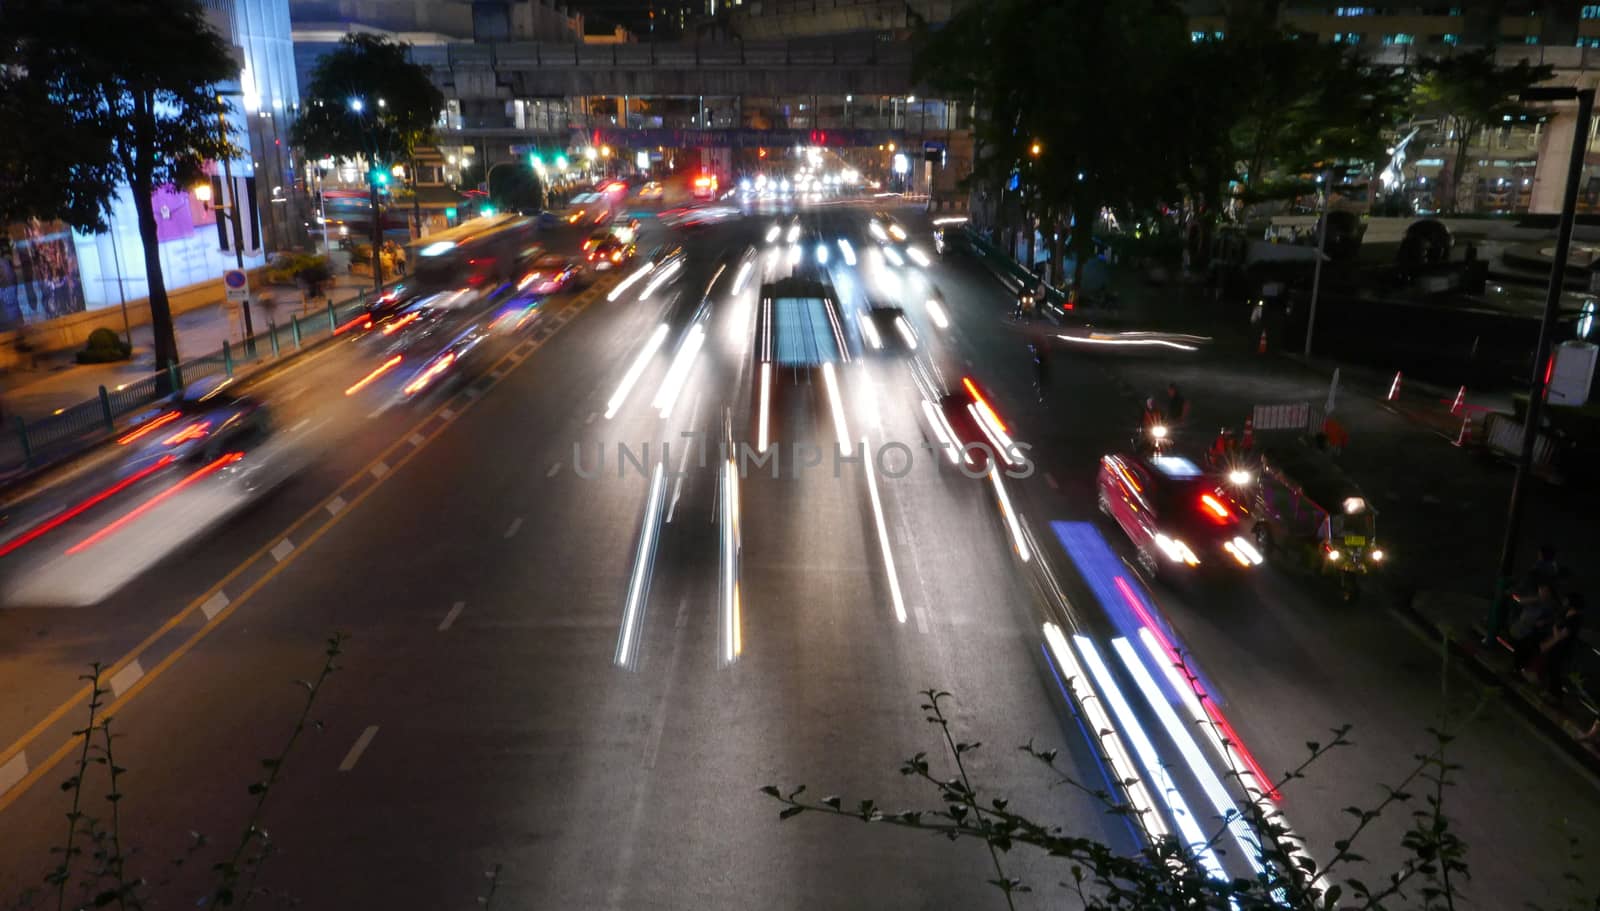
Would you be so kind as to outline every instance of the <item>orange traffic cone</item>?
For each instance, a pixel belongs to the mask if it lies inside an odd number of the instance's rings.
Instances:
[[[1452,444],[1459,448],[1464,448],[1472,444],[1471,416],[1470,413],[1463,416],[1462,423],[1456,439]]]
[[[1394,377],[1389,391],[1386,400],[1391,402],[1397,400],[1400,392],[1402,380],[1402,375],[1401,371],[1397,371]]]
[[[1460,387],[1451,407],[1450,413],[1453,415],[1459,414],[1464,406],[1465,386]]]
[[[1262,331],[1258,344],[1257,353],[1259,354],[1263,354],[1267,353],[1267,334],[1265,330]]]

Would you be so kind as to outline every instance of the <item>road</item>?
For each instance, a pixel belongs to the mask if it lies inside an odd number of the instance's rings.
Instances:
[[[77,676],[92,659],[110,664],[117,764],[128,767],[120,826],[154,880],[195,831],[209,836],[208,861],[236,841],[252,807],[246,788],[289,735],[329,634],[350,636],[262,816],[273,846],[260,882],[311,907],[465,905],[488,888],[484,871],[499,868],[495,902],[520,907],[998,907],[982,847],[808,817],[780,824],[760,785],[799,785],[896,807],[936,803],[937,793],[896,774],[901,759],[925,750],[942,776],[953,771],[918,705],[924,688],[947,689],[958,736],[985,743],[967,765],[976,782],[1038,816],[1131,852],[1140,833],[1012,748],[1028,740],[1062,750],[1061,768],[1094,789],[1127,771],[1146,779],[1147,826],[1218,831],[1209,779],[1228,781],[1226,765],[1144,639],[1183,651],[1213,706],[1268,777],[1294,765],[1333,725],[1355,724],[1354,741],[1282,793],[1281,812],[1321,861],[1347,826],[1339,808],[1373,801],[1405,771],[1443,709],[1477,708],[1451,755],[1466,765],[1448,806],[1473,850],[1473,896],[1504,906],[1564,869],[1566,834],[1594,837],[1600,806],[1593,785],[1499,707],[1441,668],[1430,648],[1377,609],[1349,610],[1302,580],[1270,573],[1230,593],[1143,584],[1117,531],[1096,518],[1092,479],[1098,457],[1123,442],[1135,411],[1120,360],[1057,355],[1050,394],[1038,401],[1003,288],[967,259],[893,270],[943,293],[948,329],[909,293],[904,307],[915,351],[874,352],[852,317],[878,294],[866,207],[838,205],[757,214],[678,233],[650,224],[640,245],[682,243],[682,260],[617,288],[625,272],[546,300],[532,325],[496,346],[454,385],[394,406],[395,375],[343,395],[384,362],[369,340],[338,341],[251,390],[272,406],[279,433],[306,437],[295,478],[221,523],[97,571],[126,582],[85,607],[10,605],[0,610],[0,842],[0,896],[39,882],[61,837],[71,732],[82,725]],[[823,370],[781,378],[772,419],[780,468],[728,472],[717,441],[759,436],[761,283],[787,275],[792,254],[814,270],[819,246],[838,297],[843,357]],[[1036,462],[1030,477],[970,480],[922,447],[916,374],[953,386],[972,375]],[[106,519],[88,513],[0,561],[10,580],[31,575]],[[804,459],[845,439],[874,453],[904,442],[911,464]],[[1049,897],[1064,872],[1019,850],[1003,863]],[[206,864],[185,864],[162,894],[199,896],[209,882]],[[1390,859],[1404,817],[1376,827],[1364,854]],[[1219,866],[1244,873],[1246,852],[1225,839]],[[906,213],[911,245],[932,252],[926,222]],[[85,792],[90,812],[104,812],[98,772]],[[96,475],[64,500],[111,483]],[[842,237],[863,262],[846,266]]]

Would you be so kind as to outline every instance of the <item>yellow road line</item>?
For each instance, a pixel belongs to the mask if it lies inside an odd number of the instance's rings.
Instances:
[[[301,526],[325,510],[344,488],[370,474],[372,468],[397,450],[410,449],[389,466],[392,470],[373,480],[342,509],[332,515],[282,561],[277,563],[126,691],[98,712],[101,718],[111,717],[139,692],[220,625],[231,614],[352,511],[442,433],[453,425],[453,420],[444,421],[419,444],[412,445],[409,438],[448,408],[457,396],[453,396],[406,431],[391,445],[299,518],[283,532],[272,536],[268,543],[241,562],[222,579],[199,596],[118,661],[102,670],[101,681],[106,681],[185,620],[285,538],[290,538]],[[91,695],[91,687],[86,684],[0,754],[1,767],[70,711],[82,708]],[[71,737],[41,763],[31,765],[28,773],[0,797],[1,813],[71,751],[78,741]],[[499,380],[491,380],[489,389],[499,385],[514,369],[571,323],[571,317],[540,340],[530,341],[534,346],[520,362],[512,349],[484,374],[510,363]],[[566,310],[576,316],[598,297],[579,295]],[[468,398],[455,413],[459,417],[483,398]]]

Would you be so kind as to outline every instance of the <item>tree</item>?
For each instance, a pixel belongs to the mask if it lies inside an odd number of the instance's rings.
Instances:
[[[1522,60],[1510,66],[1497,65],[1492,47],[1441,58],[1429,58],[1421,61],[1414,99],[1419,113],[1437,117],[1453,153],[1444,211],[1457,212],[1460,184],[1464,174],[1470,144],[1486,126],[1528,115],[1531,111],[1517,99],[1522,92],[1550,79],[1554,71],[1550,65],[1532,65]]]
[[[228,43],[207,24],[199,0],[8,0],[0,9],[0,35],[11,36],[3,46],[7,113],[0,116],[0,130],[13,136],[0,144],[0,173],[20,187],[23,213],[38,217],[58,217],[82,231],[101,231],[120,186],[127,186],[133,198],[145,262],[157,365],[163,367],[177,360],[176,341],[162,270],[152,194],[161,187],[189,185],[201,176],[203,160],[219,158],[233,151],[218,122],[220,104],[213,86],[238,76]],[[19,114],[26,119],[20,136],[6,120]],[[45,145],[42,140],[63,142],[60,147]]]
[[[885,828],[903,828],[983,844],[995,875],[989,881],[1012,909],[1016,894],[1032,891],[1034,886],[1008,874],[1005,860],[1012,851],[1033,848],[1059,861],[1066,872],[1058,885],[1090,911],[1331,911],[1334,907],[1373,910],[1406,906],[1447,909],[1464,902],[1460,887],[1469,877],[1467,846],[1456,833],[1445,808],[1458,766],[1447,757],[1453,738],[1447,729],[1429,730],[1432,744],[1395,784],[1383,786],[1384,797],[1371,806],[1347,808],[1349,834],[1334,843],[1334,853],[1322,866],[1306,853],[1259,786],[1251,789],[1246,773],[1233,774],[1248,798],[1240,802],[1240,813],[1256,836],[1262,871],[1253,878],[1214,879],[1196,847],[1169,835],[1144,839],[1145,845],[1133,856],[1033,816],[973,780],[968,761],[983,745],[958,739],[944,708],[949,693],[928,689],[921,707],[936,732],[948,761],[943,768],[922,751],[903,761],[899,774],[925,785],[937,795],[935,804],[921,809],[885,810],[875,799],[808,798],[805,787],[764,786],[760,791],[781,805],[780,820],[807,814],[851,819]],[[1080,782],[1056,763],[1057,751],[1037,748],[1031,741],[1018,748],[1038,763],[1058,783],[1101,800],[1109,814],[1126,817],[1143,830],[1142,813],[1116,794]],[[1403,813],[1411,822],[1383,862],[1368,858],[1371,824],[1383,816]],[[1266,791],[1302,779],[1310,768],[1335,751],[1350,746],[1348,726],[1332,730],[1329,741],[1308,743],[1308,757]],[[1576,909],[1600,907],[1600,897],[1579,871],[1582,858],[1575,858],[1575,869],[1561,886],[1579,894],[1560,907]],[[1219,819],[1204,847],[1215,850],[1234,833]],[[1390,867],[1379,876],[1364,878],[1357,873],[1376,862]]]
[[[489,199],[492,205],[501,212],[537,213],[545,207],[545,189],[543,183],[528,162],[523,161],[498,164],[488,170]]]
[[[294,126],[293,139],[310,158],[364,159],[371,171],[368,183],[373,216],[372,239],[374,249],[382,248],[379,190],[394,164],[405,164],[408,174],[415,171],[414,153],[418,146],[430,140],[444,102],[443,94],[430,81],[428,68],[408,60],[409,45],[368,34],[347,35],[337,49],[319,60],[305,95],[302,116]],[[381,285],[381,266],[374,269],[376,282]]]

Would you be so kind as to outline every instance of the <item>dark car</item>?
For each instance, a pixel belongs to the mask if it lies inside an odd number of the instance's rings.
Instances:
[[[548,295],[562,291],[574,284],[582,270],[577,262],[559,254],[545,254],[533,262],[530,271],[517,283],[517,291],[528,289],[538,294]]]
[[[882,352],[893,354],[907,354],[917,351],[921,344],[919,335],[901,307],[869,300],[869,307],[861,316],[860,328],[866,348],[869,353]]]
[[[1173,454],[1149,455],[1118,453],[1102,457],[1097,483],[1099,509],[1118,524],[1135,547],[1141,567],[1149,576],[1219,572],[1247,572],[1263,564],[1263,557],[1251,537],[1252,520],[1248,506],[1235,495],[1224,476],[1206,471],[1189,458]]]
[[[636,244],[612,237],[589,251],[588,260],[596,271],[605,271],[625,265],[632,260],[636,252]]]
[[[118,439],[120,444],[136,446],[138,453],[132,461],[137,464],[166,459],[170,461],[192,460],[210,462],[230,452],[243,452],[262,442],[271,433],[267,409],[259,400],[230,391],[234,380],[221,376],[214,376],[191,383],[169,406],[157,410]]]
[[[1010,430],[993,406],[982,388],[971,377],[964,377],[960,386],[933,399],[923,398],[919,419],[924,435],[940,454],[944,464],[957,468],[969,476],[982,476],[995,466],[1005,470],[1025,465],[1024,451],[1010,435]]]

